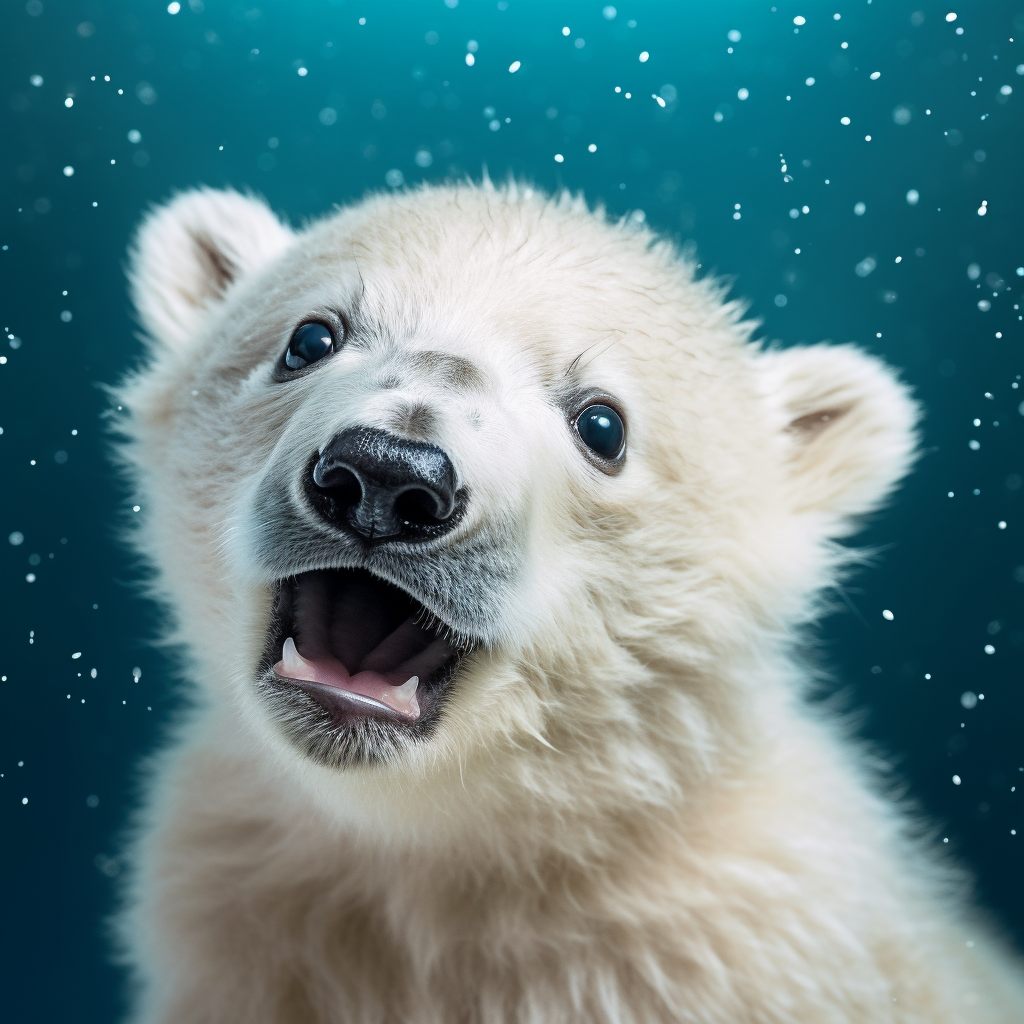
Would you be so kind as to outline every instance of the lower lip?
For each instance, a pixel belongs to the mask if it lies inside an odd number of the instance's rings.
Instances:
[[[354,692],[308,680],[299,680],[278,675],[275,671],[273,678],[276,685],[300,691],[317,703],[330,716],[333,727],[340,728],[371,720],[406,726],[416,725],[416,721],[391,709],[382,703]]]

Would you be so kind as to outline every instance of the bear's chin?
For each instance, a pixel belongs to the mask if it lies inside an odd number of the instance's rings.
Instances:
[[[295,747],[320,765],[337,768],[380,764],[400,757],[409,746],[427,740],[438,727],[462,663],[473,647],[443,624],[410,594],[362,569],[337,568],[305,572],[279,581],[264,652],[256,679],[256,689],[275,724]]]

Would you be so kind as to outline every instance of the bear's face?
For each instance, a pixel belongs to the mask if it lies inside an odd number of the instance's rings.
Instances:
[[[725,667],[750,656],[754,640],[805,614],[808,595],[828,579],[825,541],[879,501],[909,463],[913,410],[904,393],[878,364],[853,350],[833,348],[762,352],[717,290],[648,233],[607,224],[576,201],[551,201],[527,191],[463,187],[376,198],[293,235],[263,205],[233,193],[191,192],[151,216],[140,233],[133,274],[136,305],[157,346],[153,360],[125,392],[148,523],[145,544],[160,566],[186,638],[213,693],[283,756],[324,769],[408,773],[499,763],[526,783],[530,760],[549,750],[602,753],[654,786],[673,786],[673,765],[705,762],[720,715],[743,715]]]

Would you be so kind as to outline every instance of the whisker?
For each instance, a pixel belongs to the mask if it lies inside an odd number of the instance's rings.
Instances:
[[[612,329],[612,335],[600,339],[586,348],[575,357],[563,373],[563,377],[569,377],[575,375],[579,369],[588,365],[595,359],[606,352],[624,337],[626,332],[620,329]],[[589,354],[590,358],[583,362],[584,358]]]

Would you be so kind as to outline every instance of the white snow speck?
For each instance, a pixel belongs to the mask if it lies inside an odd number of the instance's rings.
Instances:
[[[509,68],[509,72],[515,74],[521,67],[521,62],[517,60],[510,64]]]
[[[888,609],[884,609],[882,612],[882,617],[888,621],[894,621],[894,615],[892,611]]]
[[[643,63],[648,61],[650,55],[648,51],[642,51],[639,56],[639,62]]]
[[[989,644],[984,646],[984,651],[987,655],[991,655],[995,653],[995,649],[993,645]]]
[[[960,702],[963,708],[969,710],[974,709],[978,702],[978,697],[973,691],[966,691],[960,695]]]
[[[906,194],[906,200],[909,205],[916,205],[919,201],[920,195],[917,189],[910,189]]]
[[[841,124],[846,126],[850,125],[851,121],[850,117],[844,115],[840,120]]]
[[[953,775],[952,780],[953,784],[959,786],[962,781],[960,775]]]

